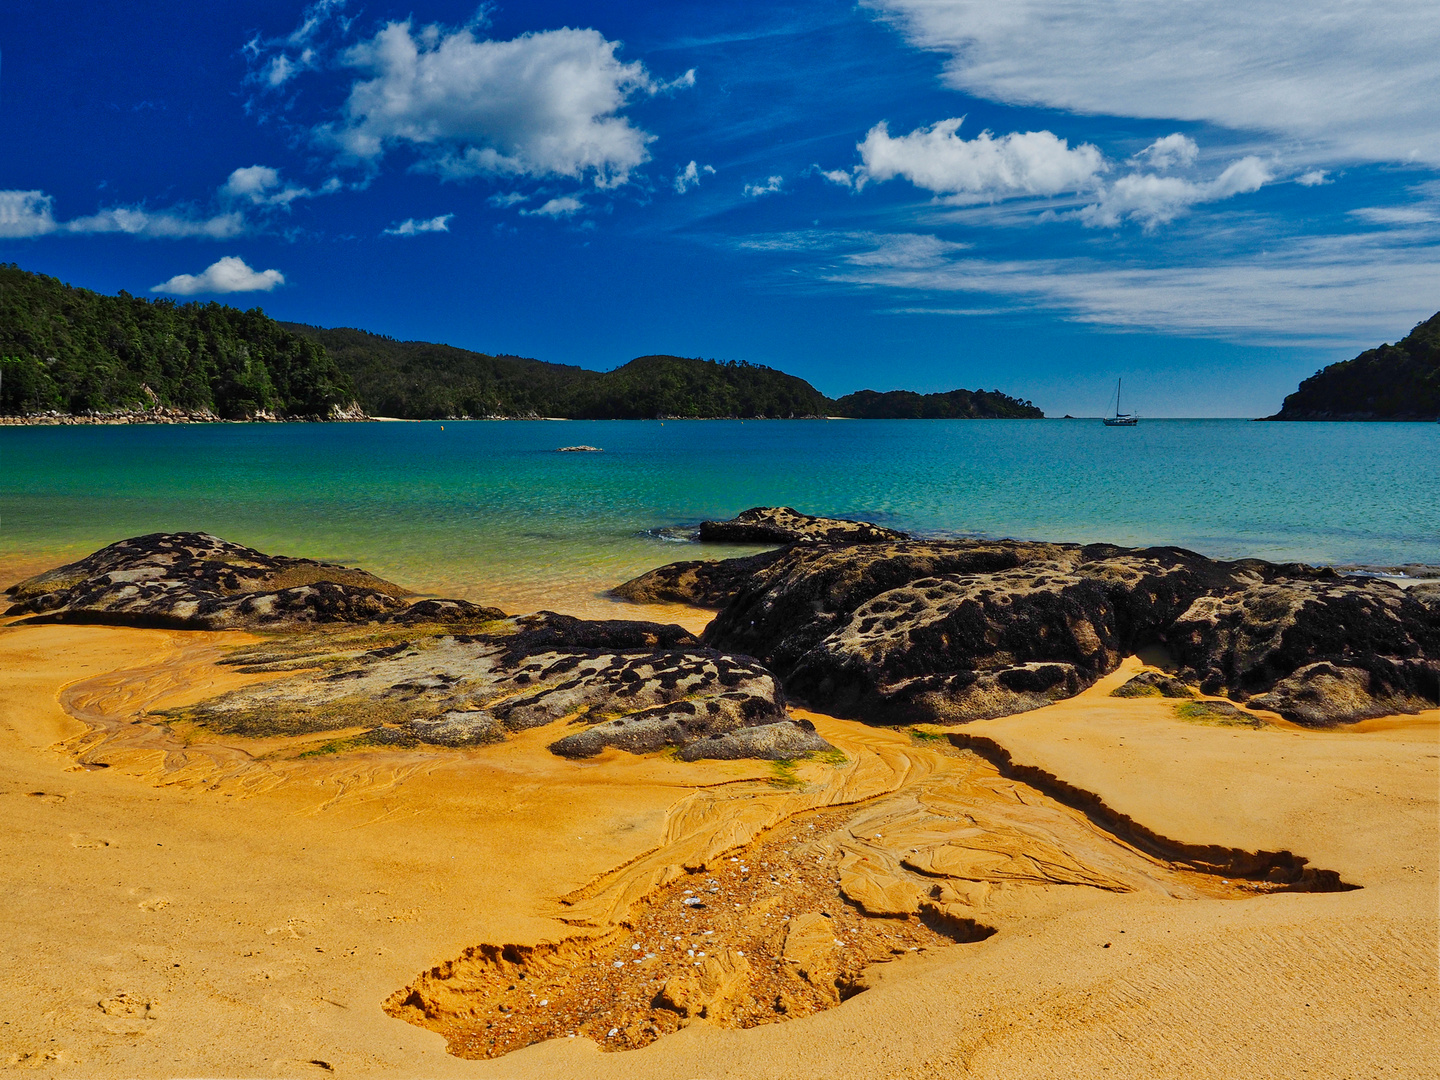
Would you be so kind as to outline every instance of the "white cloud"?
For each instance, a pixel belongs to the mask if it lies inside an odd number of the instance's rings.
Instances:
[[[299,198],[311,198],[318,193],[304,187],[284,183],[276,169],[260,165],[234,169],[219,192],[221,199],[228,202],[247,202],[256,206],[288,207],[290,203]],[[338,190],[341,185],[337,179],[333,178],[320,188],[319,194],[328,194]]]
[[[260,291],[270,291],[285,281],[283,274],[274,268],[256,272],[239,257],[227,256],[214,263],[199,275],[180,274],[152,288],[151,292],[187,296],[209,293],[219,294]]]
[[[866,250],[855,251],[844,256],[844,261],[852,265],[882,267],[892,269],[917,270],[932,268],[944,265],[948,257],[959,251],[966,249],[971,245],[945,241],[930,235],[918,234],[875,235],[874,246]]]
[[[1194,140],[1181,133],[1175,133],[1157,140],[1135,155],[1135,159],[1142,161],[1155,169],[1163,171],[1177,166],[1187,167],[1193,164],[1198,156],[1199,148]]]
[[[813,167],[823,178],[829,182],[848,188],[853,187],[854,180],[850,172],[843,170],[823,170],[818,165]]]
[[[746,183],[743,188],[743,195],[748,198],[756,198],[780,192],[783,188],[783,175],[772,175],[762,181],[753,183]]]
[[[1303,186],[1318,186],[1331,183],[1326,170],[1318,169],[1308,171],[1297,177],[1295,182]]]
[[[883,288],[920,303],[910,307],[944,307],[943,297],[958,293],[1002,297],[1025,308],[1054,311],[1075,321],[1123,329],[1142,329],[1231,340],[1356,345],[1389,339],[1435,311],[1434,283],[1440,276],[1440,230],[1420,225],[1411,229],[1302,238],[1272,245],[1271,251],[1235,258],[1198,260],[1189,264],[1110,268],[1087,259],[1001,260],[968,257],[936,248],[918,266],[883,254],[894,240],[870,235],[858,248],[856,234],[830,238],[829,247],[818,246],[813,238],[790,249],[826,258],[808,272],[822,280],[869,289]],[[903,252],[912,239],[890,249]],[[843,252],[838,266],[834,258],[837,247]]]
[[[120,233],[143,238],[197,238],[224,239],[239,235],[246,227],[243,216],[237,212],[227,212],[208,217],[198,216],[185,209],[154,211],[141,207],[118,207],[103,209],[92,215],[57,222],[53,213],[53,197],[38,191],[0,191],[0,237],[25,238],[57,233],[86,234]]]
[[[568,217],[584,209],[584,203],[579,199],[572,196],[561,196],[549,200],[537,209],[533,210],[520,210],[521,214],[527,216],[547,216],[555,218]]]
[[[294,31],[284,37],[263,39],[257,35],[248,42],[244,50],[252,64],[260,63],[258,69],[253,67],[248,80],[272,91],[279,90],[300,73],[320,67],[322,50],[316,46],[317,39],[333,25],[341,32],[347,30],[353,20],[342,17],[347,0],[317,0],[303,10],[301,21]]]
[[[1417,204],[1419,205],[1392,207],[1366,207],[1354,209],[1349,212],[1352,216],[1371,223],[1383,225],[1409,225],[1440,221],[1440,205],[1432,204]]]
[[[989,100],[1057,108],[1079,113],[1210,122],[1233,128],[1279,134],[1300,142],[1292,154],[1308,159],[1440,163],[1440,63],[1440,7],[1431,0],[1388,0],[1385,4],[1335,0],[1249,0],[1188,0],[1184,3],[1094,2],[1055,0],[863,0],[897,24],[914,46],[950,54],[944,75],[950,86]]]
[[[469,27],[451,30],[432,24],[416,31],[409,21],[389,23],[374,36],[345,50],[342,63],[366,75],[353,83],[339,123],[317,129],[317,138],[338,147],[349,160],[374,168],[388,151],[403,144],[418,151],[422,166],[453,180],[477,175],[588,178],[599,188],[619,186],[649,157],[647,146],[653,137],[619,114],[637,94],[654,94],[675,86],[655,83],[641,62],[623,63],[616,56],[620,44],[591,29],[563,29],[531,33],[506,41],[478,39]]]
[[[489,197],[487,201],[492,207],[505,208],[528,201],[529,196],[516,192],[498,193]]]
[[[53,198],[40,191],[0,190],[0,238],[31,238],[55,232],[59,227],[53,217]]]
[[[1073,148],[1049,131],[1013,133],[995,139],[988,130],[967,141],[956,134],[964,118],[953,118],[892,138],[885,123],[876,124],[857,147],[863,160],[855,179],[857,188],[899,176],[924,189],[964,200],[982,201],[1021,196],[1044,196],[1083,190],[1093,187],[1106,165],[1102,152],[1087,143]]]
[[[711,166],[698,167],[696,160],[691,160],[683,169],[678,172],[674,181],[674,189],[679,194],[683,194],[693,187],[698,186],[702,174],[712,175],[716,170]]]
[[[1082,222],[1093,227],[1116,227],[1125,219],[1141,221],[1148,230],[1170,221],[1196,204],[1221,200],[1257,190],[1273,177],[1269,168],[1256,157],[1247,157],[1229,165],[1217,178],[1200,184],[1176,176],[1162,176],[1151,173],[1133,173],[1119,178],[1104,190],[1099,201],[1082,209],[1080,215]]]
[[[411,218],[383,230],[382,235],[406,237],[435,232],[448,232],[448,222],[456,215],[450,213],[423,220],[419,220]]]

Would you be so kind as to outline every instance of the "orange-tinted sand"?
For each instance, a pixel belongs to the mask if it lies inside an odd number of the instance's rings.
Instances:
[[[1137,661],[1078,698],[1035,713],[965,726],[1163,835],[1187,843],[1292,850],[1362,889],[1239,897],[1116,857],[1130,892],[1067,883],[1061,840],[1099,860],[1114,842],[1083,818],[951,751],[897,732],[814,716],[848,761],[800,765],[800,787],[772,787],[767,762],[690,763],[611,752],[587,762],[562,761],[544,750],[554,733],[541,728],[497,746],[462,752],[382,751],[300,759],[290,743],[216,745],[197,732],[186,741],[133,717],[136,711],[190,701],[246,678],[212,665],[229,636],[90,627],[0,627],[0,783],[6,887],[0,897],[0,1064],[67,1076],[886,1077],[1421,1077],[1437,1058],[1438,714],[1339,732],[1229,728],[1178,721],[1166,701],[1106,697]],[[872,969],[871,990],[803,1019],[737,1030],[699,1021],[636,1052],[604,1053],[586,1038],[552,1040],[488,1062],[448,1057],[441,1036],[385,1014],[381,1003],[429,969],[480,943],[535,943],[604,930],[665,881],[807,808],[855,802],[857,814],[918,830],[917,799],[978,799],[976,813],[1004,815],[1016,851],[1050,852],[1034,880],[995,887],[977,909],[998,928],[988,940],[939,948]]]

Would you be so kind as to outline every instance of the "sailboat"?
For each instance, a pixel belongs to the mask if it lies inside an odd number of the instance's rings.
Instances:
[[[1138,424],[1139,418],[1137,414],[1121,413],[1120,408],[1120,402],[1121,380],[1117,379],[1117,387],[1115,397],[1115,412],[1113,416],[1103,418],[1103,423],[1107,426],[1134,426]]]

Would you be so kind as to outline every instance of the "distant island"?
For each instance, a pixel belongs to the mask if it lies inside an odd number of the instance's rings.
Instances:
[[[169,421],[398,418],[421,419],[550,417],[580,419],[848,417],[869,419],[1044,418],[1037,406],[994,389],[928,394],[864,390],[831,400],[805,380],[765,366],[663,355],[642,356],[607,373],[511,355],[491,355],[428,342],[403,341],[353,328],[330,329],[273,320],[258,308],[245,311],[219,304],[104,295],[0,263],[0,416],[22,422],[53,420]]]
[[[1330,365],[1302,382],[1296,391],[1285,398],[1280,412],[1264,419],[1307,421],[1361,421],[1368,420],[1423,421],[1440,419],[1440,312],[1415,327],[1402,341],[1370,349],[1352,359]]]

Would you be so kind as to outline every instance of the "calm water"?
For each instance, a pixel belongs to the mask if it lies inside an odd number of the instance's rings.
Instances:
[[[647,535],[646,530],[729,516],[751,505],[786,504],[813,513],[858,516],[907,530],[956,535],[1182,545],[1217,557],[1253,556],[1324,563],[1440,562],[1440,424],[1273,424],[1232,421],[1151,421],[1132,429],[1106,429],[1096,421],[484,422],[33,428],[0,428],[0,564],[12,568],[75,556],[122,537],[157,530],[203,529],[265,550],[355,563],[421,590],[494,599],[594,592],[663,562],[700,555],[700,549]],[[557,446],[584,443],[604,447],[604,454],[556,454]]]

